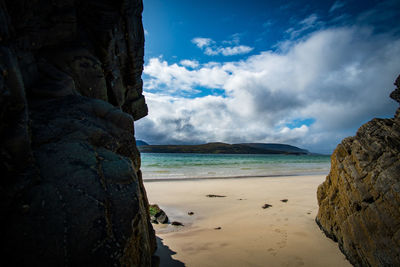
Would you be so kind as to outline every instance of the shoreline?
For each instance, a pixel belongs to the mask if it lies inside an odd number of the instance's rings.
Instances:
[[[246,178],[201,179],[170,181],[152,181],[145,185],[150,204],[158,204],[167,214],[171,222],[176,221],[182,222],[184,226],[153,224],[156,234],[162,241],[163,245],[155,254],[161,256],[161,266],[169,266],[162,263],[166,247],[174,261],[190,266],[265,266],[266,261],[268,266],[351,266],[339,249],[337,243],[326,237],[315,222],[316,215],[318,208],[316,197],[316,188],[326,179],[324,175],[283,176]],[[226,197],[209,198],[208,194],[222,195]],[[272,205],[264,209],[265,204]],[[188,214],[193,211],[193,215]]]
[[[169,182],[174,181],[172,182],[181,181],[191,181],[212,180],[226,180],[233,179],[233,180],[237,179],[266,178],[278,178],[291,177],[312,176],[325,176],[325,177],[329,174],[324,172],[324,173],[308,173],[286,174],[282,174],[260,175],[246,175],[230,176],[226,176],[204,177],[195,177],[173,178],[143,178],[143,183],[150,182],[148,183],[157,182]]]

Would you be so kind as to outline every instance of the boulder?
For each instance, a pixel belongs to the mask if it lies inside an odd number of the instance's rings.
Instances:
[[[167,224],[169,220],[168,217],[164,211],[156,204],[153,204],[149,206],[150,210],[150,216],[151,222],[158,224],[159,223],[163,224]]]
[[[388,119],[374,119],[360,127],[356,136],[344,139],[337,147],[331,157],[331,170],[324,183],[319,186],[317,194],[319,209],[316,221],[327,236],[338,242],[340,248],[354,266],[400,266],[400,131],[399,108],[394,118]],[[390,96],[399,103],[400,80],[400,75],[395,84],[397,88]]]

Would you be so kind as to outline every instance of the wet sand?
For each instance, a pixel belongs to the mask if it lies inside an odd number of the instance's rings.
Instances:
[[[228,179],[219,179],[179,181],[159,181],[145,182],[149,203],[156,203],[168,214],[170,221],[181,221],[185,226],[159,225],[153,225],[156,231],[157,236],[161,238],[164,246],[174,253],[171,257],[177,262],[181,262],[188,266],[343,266],[351,266],[340,251],[336,243],[325,237],[315,222],[316,215],[318,208],[316,197],[317,186],[324,181],[325,176],[304,176]],[[209,194],[222,195],[227,197],[205,197]],[[273,206],[263,210],[263,204],[269,204]],[[164,262],[161,258],[161,266],[169,266]],[[285,198],[288,202],[281,202]],[[194,213],[191,217],[188,212]]]

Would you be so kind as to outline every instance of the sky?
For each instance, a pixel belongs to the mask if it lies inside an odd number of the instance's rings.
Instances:
[[[326,1],[282,1],[232,0],[228,1],[212,0],[193,1],[181,0],[144,0],[143,22],[145,33],[145,63],[142,77],[144,93],[149,110],[149,115],[135,123],[135,137],[151,144],[197,144],[211,142],[242,143],[247,142],[282,143],[294,145],[318,153],[331,153],[340,141],[347,136],[353,136],[361,125],[375,117],[388,118],[393,116],[398,105],[388,97],[394,87],[393,83],[400,72],[400,0]]]

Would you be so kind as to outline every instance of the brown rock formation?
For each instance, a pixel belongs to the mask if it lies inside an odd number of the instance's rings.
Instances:
[[[338,242],[341,249],[354,266],[400,266],[400,131],[400,113],[398,109],[394,118],[390,119],[374,119],[360,127],[356,135],[345,139],[338,145],[331,158],[331,170],[324,183],[319,186],[317,194],[319,210],[316,220],[327,236]],[[390,96],[400,103],[400,75],[395,84],[397,88]]]
[[[154,232],[149,221],[148,203],[140,172],[140,155],[135,145],[134,132],[134,121],[146,115],[147,109],[142,92],[141,76],[143,67],[144,37],[141,17],[143,0],[124,0],[118,1],[98,0],[0,0],[0,125],[1,214],[6,226],[2,227],[3,256],[0,261],[0,266],[150,266],[155,246]]]

